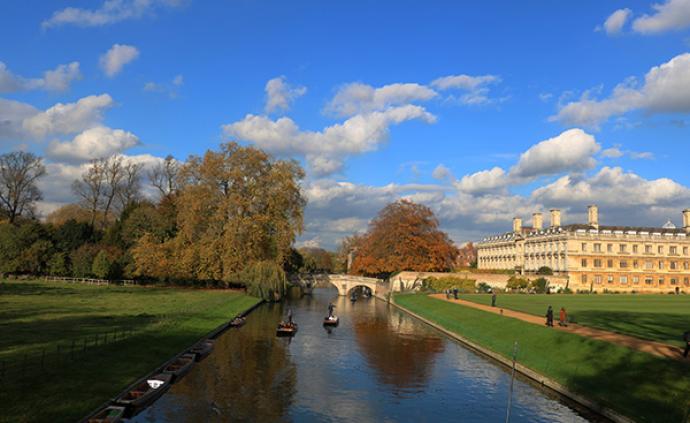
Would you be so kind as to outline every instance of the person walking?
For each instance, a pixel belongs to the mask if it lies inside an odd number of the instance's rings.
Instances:
[[[495,291],[493,294],[492,292],[491,302],[491,306],[494,307],[496,306],[496,299],[497,297]]]
[[[553,310],[551,305],[549,305],[546,314],[546,325],[550,327],[553,327]]]
[[[559,326],[567,327],[567,313],[564,307],[561,307],[559,314]]]
[[[454,299],[456,299],[457,301],[458,297],[458,288],[455,288],[453,289]]]
[[[686,345],[685,344],[685,349],[683,355],[686,359],[687,358],[690,351],[690,330],[684,332],[683,337],[684,340]]]

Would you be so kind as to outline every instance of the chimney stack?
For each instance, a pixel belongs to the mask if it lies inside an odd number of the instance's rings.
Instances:
[[[543,220],[542,213],[532,213],[532,225],[535,230],[542,230],[543,226]]]
[[[591,226],[597,229],[599,228],[598,215],[598,207],[595,205],[589,205],[588,208],[588,222],[589,226]]]
[[[522,228],[522,219],[518,217],[514,217],[513,220],[513,232],[518,233],[520,233]]]
[[[684,229],[686,233],[690,233],[690,209],[684,209],[682,213],[683,218],[682,223],[683,221],[683,229]]]
[[[561,211],[558,209],[552,209],[550,210],[551,216],[551,227],[560,227],[561,225]]]

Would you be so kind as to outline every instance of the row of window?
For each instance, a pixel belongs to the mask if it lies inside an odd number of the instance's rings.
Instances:
[[[618,244],[618,253],[628,253],[628,244]],[[602,252],[602,243],[593,243],[593,252],[597,253]],[[669,254],[673,255],[675,254],[679,254],[679,248],[676,246],[669,246]],[[644,253],[651,254],[654,252],[652,245],[644,245]],[[608,243],[606,246],[606,252],[610,253],[614,253],[614,244]],[[639,244],[632,244],[632,253],[639,253]],[[690,252],[688,246],[682,246],[682,254],[687,256]],[[664,254],[665,249],[663,245],[659,245],[657,248],[657,254]],[[581,251],[584,252],[588,251],[588,243],[584,242],[581,245]]]
[[[668,269],[673,270],[681,270],[681,266],[683,270],[690,270],[690,262],[685,261],[681,263],[674,261],[668,261]],[[629,268],[631,264],[634,269],[640,268],[640,262],[637,260],[627,261],[629,260],[618,260],[618,268]],[[596,268],[602,268],[603,266],[604,260],[600,259],[592,259],[592,266]],[[655,268],[655,262],[650,260],[645,260],[643,268],[651,270]],[[660,260],[656,262],[656,268],[664,271],[666,264],[665,260]],[[614,260],[610,259],[606,261],[606,268],[614,268]],[[581,267],[586,268],[590,263],[588,259],[581,259]]]
[[[621,275],[622,276],[618,276],[618,283],[624,285],[629,283],[629,281],[634,285],[639,285],[642,280],[645,285],[654,285],[655,279],[650,276],[644,276],[646,277]],[[604,276],[600,275],[594,275],[591,281],[595,284],[602,284],[604,280]],[[668,279],[671,286],[677,286],[681,283],[680,278],[672,277]],[[606,275],[605,279],[608,284],[612,284],[616,282],[616,278],[612,275]],[[655,280],[660,287],[666,284],[666,277],[659,277]],[[686,286],[690,286],[690,277],[683,277],[682,284]],[[588,275],[584,274],[581,277],[581,283],[585,284],[589,282]]]

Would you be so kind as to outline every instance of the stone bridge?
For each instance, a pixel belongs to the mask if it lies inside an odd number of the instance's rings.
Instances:
[[[373,294],[382,297],[388,292],[387,285],[380,279],[343,274],[302,274],[290,279],[291,283],[299,285],[306,289],[309,289],[319,285],[324,286],[330,284],[336,287],[340,296],[348,296],[351,290],[357,287],[362,286],[369,288]]]

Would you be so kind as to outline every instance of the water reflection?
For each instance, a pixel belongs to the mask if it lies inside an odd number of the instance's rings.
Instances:
[[[150,408],[134,419],[141,422],[218,422],[222,421],[371,422],[504,421],[510,377],[506,371],[478,356],[436,331],[378,300],[363,298],[352,304],[347,297],[338,297],[334,289],[316,289],[313,296],[290,298],[283,304],[264,305],[251,314],[243,327],[229,331],[218,339],[214,352]],[[526,383],[516,380],[512,422],[586,422],[577,412]],[[288,308],[292,309],[294,319],[300,326],[295,339],[275,337],[275,326],[285,315]],[[328,330],[322,326],[329,301],[334,301],[341,324]]]

